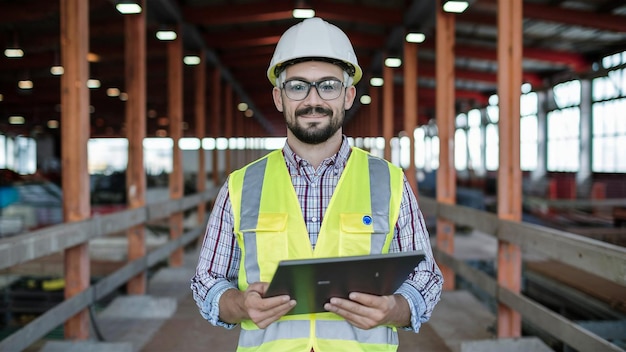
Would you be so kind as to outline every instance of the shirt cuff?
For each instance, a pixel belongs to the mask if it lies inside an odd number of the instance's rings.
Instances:
[[[237,326],[237,324],[228,323],[224,322],[219,319],[219,302],[221,297],[227,290],[232,289],[239,289],[227,280],[226,280],[216,282],[214,286],[209,291],[206,298],[202,304],[201,312],[203,317],[208,320],[211,324],[229,329],[231,329]]]
[[[426,304],[424,299],[420,293],[411,285],[405,282],[398,289],[395,293],[403,296],[407,300],[411,314],[411,321],[410,326],[401,327],[401,329],[418,333],[423,321],[421,319],[422,314],[426,311]]]

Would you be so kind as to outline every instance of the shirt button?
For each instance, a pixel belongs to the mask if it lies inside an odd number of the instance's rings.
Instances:
[[[311,186],[311,187],[316,188],[317,186],[317,184],[316,183],[312,183]]]
[[[317,217],[312,217],[311,220],[313,222],[317,222],[318,218],[317,220]]]

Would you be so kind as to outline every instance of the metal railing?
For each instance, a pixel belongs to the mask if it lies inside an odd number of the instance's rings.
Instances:
[[[586,271],[618,284],[626,286],[626,249],[621,247],[565,232],[531,224],[502,220],[494,214],[463,206],[437,203],[434,199],[421,196],[420,207],[426,216],[433,216],[451,221],[458,225],[466,226],[519,246],[524,251],[539,253],[547,257]],[[37,259],[105,235],[115,233],[146,222],[165,218],[174,213],[190,209],[202,202],[213,200],[217,192],[217,187],[206,192],[139,208],[91,218],[80,222],[62,224],[0,240],[0,270],[22,263]],[[79,294],[59,304],[0,342],[0,351],[19,351],[28,347],[74,315],[106,296],[135,276],[167,258],[175,250],[190,243],[203,233],[204,227],[198,226],[152,251],[143,257],[128,263]],[[434,254],[438,263],[452,268],[456,274],[475,285],[498,301],[519,312],[523,318],[560,340],[580,351],[624,351],[617,346],[527,297],[498,285],[497,281],[485,273],[448,254],[434,248]]]
[[[166,218],[172,214],[182,212],[195,207],[200,203],[214,200],[218,190],[216,186],[207,191],[182,198],[148,205],[143,207],[90,218],[85,220],[72,223],[64,223],[0,240],[0,270],[43,257],[89,241],[96,238],[126,230],[134,226],[152,221]],[[185,246],[204,233],[204,223],[186,232],[181,236],[162,245],[140,258],[129,262],[111,274],[103,278],[80,293],[64,301],[47,311],[19,330],[0,341],[0,351],[21,351],[36,342],[48,333],[81,311],[89,307],[126,283],[132,278],[164,260],[177,249]]]
[[[425,215],[438,217],[452,222],[458,225],[467,226],[520,247],[522,251],[539,254],[593,274],[620,285],[626,285],[626,248],[614,245],[566,232],[531,224],[500,219],[494,214],[463,206],[442,204],[431,198],[420,197],[420,206]],[[570,346],[580,351],[624,351],[621,348],[525,296],[499,285],[497,281],[485,273],[434,247],[435,260],[440,264],[452,268],[455,273],[476,286],[499,302],[519,312],[522,318]]]

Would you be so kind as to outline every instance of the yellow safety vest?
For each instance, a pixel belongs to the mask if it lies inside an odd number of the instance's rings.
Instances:
[[[315,249],[312,248],[298,199],[281,151],[277,150],[231,174],[228,187],[234,215],[234,230],[242,253],[238,285],[244,291],[250,283],[261,281],[270,282],[280,260],[387,253],[394,233],[394,227],[398,218],[403,189],[403,174],[401,169],[358,148],[352,148],[351,154],[330,201],[323,220]],[[251,321],[242,321],[238,351],[245,352],[310,351],[313,347],[316,352],[365,351],[385,352],[397,350],[398,340],[396,328],[391,326],[382,326],[368,330],[362,330],[351,325],[334,313],[317,313],[285,316],[265,329],[260,329]]]

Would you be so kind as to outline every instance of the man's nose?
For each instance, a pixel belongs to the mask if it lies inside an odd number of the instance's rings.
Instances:
[[[317,86],[311,86],[309,93],[305,100],[308,102],[317,103],[323,101],[323,100],[320,96],[317,89]]]

